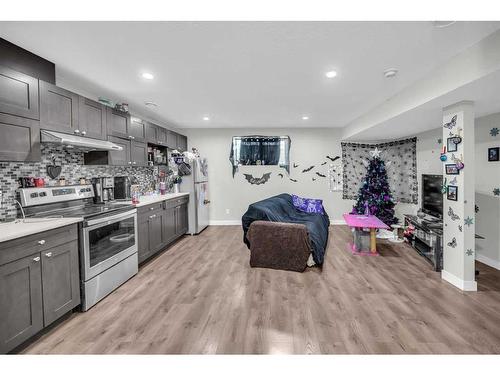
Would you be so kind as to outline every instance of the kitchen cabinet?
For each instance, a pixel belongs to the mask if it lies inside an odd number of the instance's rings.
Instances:
[[[177,144],[177,149],[182,152],[187,151],[187,137],[183,135],[179,134],[178,133],[176,138]]]
[[[150,143],[156,144],[157,142],[157,132],[158,126],[150,122],[146,122],[145,126],[146,130],[146,141]]]
[[[79,113],[78,106],[80,97],[76,94],[46,82],[40,80],[40,128],[50,130],[71,134],[77,134],[80,132],[79,123]]]
[[[85,136],[92,138],[106,140],[107,134],[107,126],[106,107],[100,103],[83,97],[79,97],[79,127],[78,131],[75,131],[75,134]]]
[[[0,66],[0,113],[9,114],[15,116],[37,120],[39,120],[39,84],[38,79],[3,66]]]
[[[79,270],[78,255],[78,232],[76,224],[0,243],[0,353],[7,353],[80,304]]]
[[[145,143],[135,141],[131,141],[131,145],[130,158],[133,166],[147,166],[148,164],[148,155],[147,144]]]
[[[188,207],[187,209],[188,196],[171,199],[165,201],[141,207],[138,210],[138,242],[139,264],[152,256],[165,249],[177,239],[188,231]]]
[[[172,131],[168,130],[167,139],[167,147],[171,149],[176,149],[177,147],[177,133],[176,133]]]
[[[108,141],[112,142],[117,145],[122,147],[122,151],[109,151],[108,164],[116,166],[125,166],[132,165],[131,156],[131,140],[112,136],[108,136]]]
[[[0,113],[0,161],[41,161],[40,142],[40,134],[39,121],[29,119]]]
[[[146,140],[146,122],[139,118],[131,116],[130,119],[128,132],[128,136],[133,140],[141,142],[145,142]]]
[[[128,138],[129,134],[130,114],[126,113],[107,107],[106,112],[107,130],[107,134],[110,135]]]
[[[167,146],[167,129],[166,129],[159,126],[157,128],[157,138],[156,142],[158,145]]]

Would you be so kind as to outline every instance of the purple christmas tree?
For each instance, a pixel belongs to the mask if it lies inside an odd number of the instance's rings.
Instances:
[[[358,193],[357,200],[351,213],[356,214],[368,214],[377,216],[381,221],[390,226],[397,223],[398,219],[394,215],[394,203],[388,181],[385,163],[379,156],[380,152],[377,150],[371,152],[373,157],[369,162],[366,175]]]

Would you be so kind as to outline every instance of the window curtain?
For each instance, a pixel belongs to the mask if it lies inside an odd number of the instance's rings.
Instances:
[[[408,139],[380,144],[341,143],[342,149],[343,177],[343,199],[356,199],[360,186],[366,173],[366,162],[372,157],[370,151],[374,150],[376,147],[381,151],[380,158],[385,161],[389,183],[393,197],[397,202],[418,204],[418,187],[416,157],[416,147],[417,137]]]

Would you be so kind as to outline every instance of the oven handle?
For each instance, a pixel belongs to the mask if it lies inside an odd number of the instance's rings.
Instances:
[[[103,218],[91,220],[86,221],[84,224],[85,227],[88,227],[104,223],[110,224],[121,220],[125,218],[133,217],[136,215],[137,209],[133,209],[117,215],[109,216]]]

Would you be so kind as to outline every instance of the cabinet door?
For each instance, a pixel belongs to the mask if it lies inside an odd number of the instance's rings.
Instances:
[[[130,120],[128,133],[130,138],[133,140],[141,142],[145,142],[146,140],[146,123],[141,119],[135,117],[131,117]]]
[[[79,270],[78,249],[78,244],[76,240],[68,243],[52,248],[41,253],[42,265],[42,281],[43,299],[44,321],[45,326],[50,324],[72,309],[80,304]]]
[[[108,135],[118,136],[123,137],[128,137],[130,119],[130,115],[126,113],[121,112],[108,107],[107,110],[107,129]]]
[[[35,254],[4,265],[0,266],[0,353],[5,353],[13,349],[35,334],[43,328],[42,292],[41,279],[40,253]]]
[[[99,139],[106,140],[106,107],[100,103],[94,101],[80,96],[79,105],[79,134],[89,137]]]
[[[6,114],[38,120],[39,118],[39,88],[38,79],[32,77],[0,65],[0,112]]]
[[[169,130],[167,132],[167,142],[166,146],[171,149],[176,149],[177,147],[177,133],[174,132]]]
[[[149,231],[148,214],[138,215],[138,254],[139,264],[145,260],[149,257],[150,253],[149,248],[150,248],[149,243]]]
[[[40,142],[40,137],[39,122],[37,121],[0,113],[0,161],[41,161]]]
[[[131,161],[133,166],[147,166],[148,164],[147,144],[145,143],[138,142],[134,141],[131,141]]]
[[[166,129],[161,127],[157,127],[157,144],[160,145],[166,146],[167,144],[167,131]]]
[[[164,230],[164,234],[165,244],[167,244],[171,242],[175,239],[177,235],[176,231],[177,225],[177,212],[176,207],[172,207],[174,208],[168,208],[164,210],[165,221],[163,229]]]
[[[187,204],[183,204],[177,207],[178,212],[177,215],[177,219],[176,232],[177,236],[180,236],[184,234],[188,231],[188,208]]]
[[[177,134],[177,149],[180,151],[187,151],[187,137],[183,135],[179,134]]]
[[[79,96],[73,93],[46,82],[40,80],[40,128],[67,133],[74,134],[75,130],[79,130],[78,121],[78,108]]]
[[[149,215],[148,220],[149,247],[151,255],[162,249],[164,245],[162,233],[163,219],[162,211],[159,210]]]
[[[155,124],[148,122],[145,124],[146,132],[146,138],[147,142],[155,144],[157,143],[157,130],[158,128]]]
[[[119,166],[125,166],[132,165],[132,161],[130,159],[130,150],[131,144],[130,140],[111,136],[108,136],[108,140],[124,148],[120,151],[109,151],[109,161],[108,159],[110,165]]]

